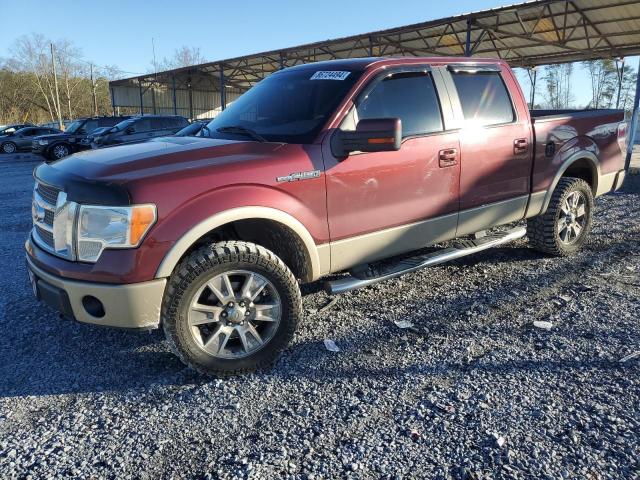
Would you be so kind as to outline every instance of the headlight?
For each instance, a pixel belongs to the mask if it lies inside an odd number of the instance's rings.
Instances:
[[[48,145],[49,141],[47,140],[38,140],[38,144],[42,146],[44,146]]]
[[[77,231],[77,260],[95,263],[105,248],[130,248],[137,247],[156,220],[156,206],[151,204],[126,207],[80,206]]]

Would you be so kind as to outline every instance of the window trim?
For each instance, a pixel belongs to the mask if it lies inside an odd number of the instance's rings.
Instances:
[[[374,90],[376,86],[387,78],[396,74],[411,73],[422,73],[431,79],[438,105],[442,129],[437,131],[415,134],[402,137],[401,144],[407,140],[441,134],[449,132],[445,115],[443,102],[449,99],[443,97],[444,92],[440,92],[434,70],[430,65],[416,65],[412,66],[390,68],[382,71],[377,74],[364,85],[352,100],[352,106],[342,118],[339,128],[350,114],[352,109],[357,109],[358,103],[362,97]]]
[[[511,105],[511,109],[513,114],[513,120],[508,122],[495,123],[480,126],[480,128],[493,128],[503,126],[516,124],[520,122],[520,117],[511,92],[504,78],[503,72],[499,65],[495,64],[481,65],[481,69],[479,65],[468,65],[469,69],[460,69],[454,73],[472,75],[495,74],[498,76],[504,87]],[[464,128],[465,122],[464,110],[463,110],[459,93],[453,75],[455,74],[448,68],[452,65],[457,68],[457,64],[451,64],[447,66],[446,72],[443,72],[447,86],[451,88],[451,93],[455,99],[451,98],[454,110],[457,110],[459,118],[459,129]]]

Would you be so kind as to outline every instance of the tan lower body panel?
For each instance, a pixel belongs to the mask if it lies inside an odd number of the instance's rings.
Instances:
[[[529,198],[529,195],[525,195],[516,198],[485,205],[462,211],[460,213],[456,236],[462,236],[472,234],[482,230],[520,220],[524,217]]]
[[[457,214],[451,214],[437,218],[384,230],[337,241],[331,243],[331,271],[336,272],[347,269],[356,265],[382,259],[424,247],[434,243],[447,240],[455,237],[457,224]]]
[[[160,321],[160,310],[165,287],[166,279],[158,279],[147,282],[123,285],[114,285],[70,280],[52,275],[37,267],[27,258],[30,269],[39,279],[66,292],[75,318],[81,322],[98,325],[123,328],[157,328]],[[104,307],[104,315],[98,318],[90,314],[83,305],[82,299],[86,296],[92,296],[98,299]]]

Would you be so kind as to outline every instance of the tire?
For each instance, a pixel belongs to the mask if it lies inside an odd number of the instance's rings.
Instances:
[[[301,293],[294,275],[274,253],[256,244],[238,241],[228,241],[208,245],[192,253],[179,264],[168,282],[163,301],[161,319],[165,335],[172,350],[181,361],[200,373],[222,377],[245,373],[271,365],[291,341],[302,314]],[[230,301],[229,285],[234,294]],[[251,332],[251,328],[259,334],[257,338]],[[253,293],[260,291],[258,295],[252,299]],[[275,321],[265,321],[267,317]],[[268,284],[259,289],[264,282]],[[263,341],[261,346],[258,337]]]
[[[11,154],[16,152],[17,151],[17,147],[15,143],[11,142],[6,142],[2,144],[1,148],[3,153],[7,154]]]
[[[583,179],[567,177],[559,181],[554,191],[547,211],[541,215],[527,220],[527,234],[530,245],[538,251],[557,256],[569,256],[580,250],[588,238],[592,225],[594,202],[593,194],[590,186]],[[581,227],[578,232],[574,223],[578,223]],[[584,213],[579,206],[584,206]],[[570,215],[565,214],[568,208]],[[573,205],[576,198],[578,203]]]
[[[58,160],[68,156],[71,154],[71,149],[65,142],[60,144],[56,144],[49,148],[49,158],[52,160]]]

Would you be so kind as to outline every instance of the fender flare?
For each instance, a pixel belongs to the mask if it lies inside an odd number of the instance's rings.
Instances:
[[[274,208],[257,206],[245,206],[222,211],[202,221],[183,234],[165,255],[156,272],[156,278],[164,278],[169,277],[180,260],[190,247],[199,239],[216,228],[237,220],[258,219],[275,221],[291,229],[301,240],[305,246],[310,264],[312,279],[320,278],[322,269],[318,247],[306,227],[298,220],[286,212]]]
[[[578,161],[583,160],[587,160],[591,167],[592,175],[594,180],[592,188],[594,196],[598,190],[598,185],[601,173],[599,160],[595,154],[589,151],[585,151],[581,150],[569,156],[560,166],[556,174],[550,187],[546,192],[541,213],[542,214],[546,212],[556,187],[561,178],[569,167]]]

